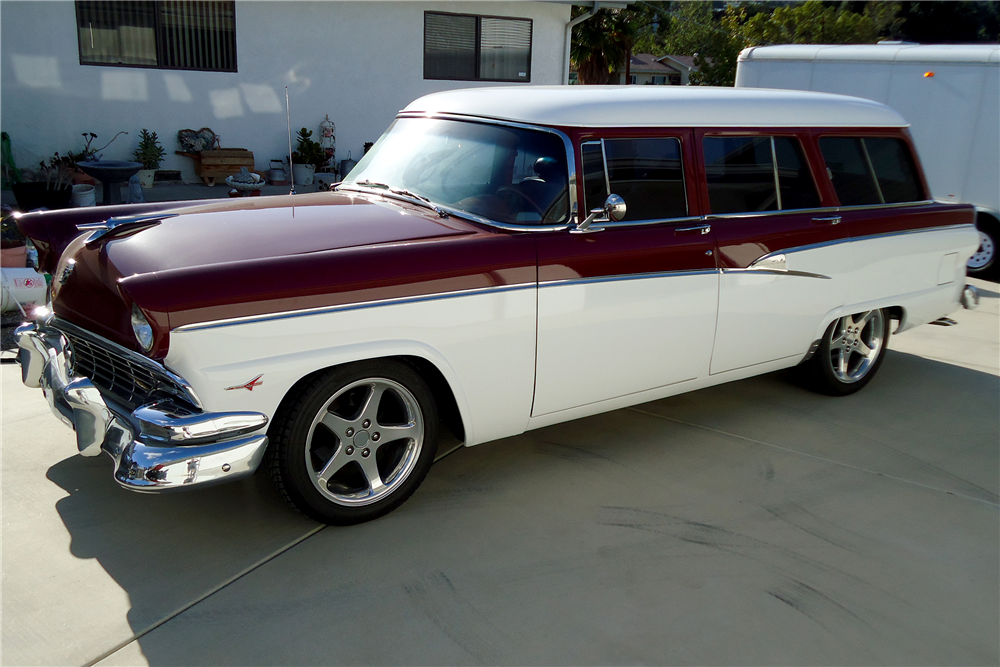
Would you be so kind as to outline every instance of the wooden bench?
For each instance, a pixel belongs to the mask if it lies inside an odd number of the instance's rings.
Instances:
[[[195,172],[207,186],[214,186],[217,180],[240,172],[241,167],[245,167],[253,173],[255,164],[253,153],[247,149],[235,148],[221,148],[205,150],[198,153],[181,151],[176,151],[176,154],[192,158],[194,162]]]

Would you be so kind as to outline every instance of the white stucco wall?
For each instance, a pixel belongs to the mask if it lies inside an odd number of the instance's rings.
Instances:
[[[287,155],[284,86],[289,86],[292,131],[307,126],[318,140],[318,126],[327,113],[337,126],[337,159],[361,156],[364,142],[377,140],[400,108],[421,95],[447,89],[486,85],[520,85],[423,80],[423,11],[431,10],[533,19],[531,84],[561,83],[564,27],[570,16],[570,4],[539,2],[236,2],[238,73],[223,73],[79,65],[74,3],[65,2],[0,1],[0,127],[10,134],[19,166],[34,166],[42,156],[83,148],[82,132],[96,132],[98,147],[120,130],[129,131],[104,151],[104,159],[130,159],[142,127],[157,132],[168,155],[160,169],[180,169],[185,180],[195,180],[191,159],[175,155],[177,130],[210,126],[221,138],[222,146],[252,149],[259,169],[267,169],[269,159]]]

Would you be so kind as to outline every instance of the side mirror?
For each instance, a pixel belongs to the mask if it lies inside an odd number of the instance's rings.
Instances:
[[[621,220],[625,217],[627,210],[627,206],[623,198],[616,194],[610,194],[605,201],[603,208],[596,208],[591,210],[587,218],[578,223],[576,227],[569,232],[577,234],[595,232],[604,230],[603,228],[595,227],[591,227],[592,222],[616,222]],[[597,218],[603,214],[604,218]]]

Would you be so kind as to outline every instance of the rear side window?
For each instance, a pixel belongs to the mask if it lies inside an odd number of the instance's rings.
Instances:
[[[831,179],[841,204],[845,206],[882,204],[924,200],[924,196],[917,175],[915,164],[907,144],[899,138],[824,137],[820,139],[820,147]]]
[[[583,144],[583,150],[585,199],[587,210],[603,206],[605,198],[611,193],[621,196],[626,201],[627,213],[623,221],[654,220],[687,217],[688,209],[684,183],[680,141],[675,138],[640,138],[636,139],[609,139]]]
[[[793,137],[704,137],[703,144],[711,211],[716,214],[810,208],[820,205],[818,194],[799,142]]]

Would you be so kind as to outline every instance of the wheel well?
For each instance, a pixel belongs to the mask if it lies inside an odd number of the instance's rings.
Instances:
[[[986,226],[991,226],[995,229],[1000,227],[1000,220],[994,215],[985,211],[977,211],[976,222],[977,226],[984,222],[986,223]]]
[[[452,390],[444,376],[433,363],[423,358],[411,356],[396,356],[394,357],[383,357],[383,359],[395,360],[405,364],[416,370],[428,384],[437,404],[442,422],[459,441],[465,441],[464,424]],[[286,393],[279,406],[279,412],[287,402],[297,395],[300,387],[311,382],[318,376],[328,373],[340,365],[319,369],[301,378]],[[365,359],[357,361],[371,361],[375,359]],[[348,362],[345,366],[355,362]]]

